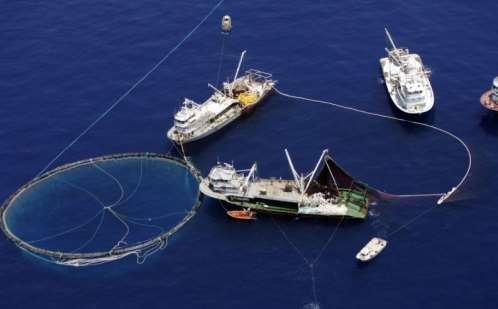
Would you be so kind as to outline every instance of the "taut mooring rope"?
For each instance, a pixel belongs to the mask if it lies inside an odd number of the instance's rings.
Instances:
[[[192,36],[197,30],[214,12],[225,0],[220,0],[198,24],[178,43],[164,56],[148,71],[139,79],[125,92],[106,110],[100,115],[86,128],[54,157],[36,176],[39,176],[49,169],[52,165],[55,162],[68,150],[76,143],[109,113],[120,103],[137,87],[145,80],[162,64],[180,47],[184,44],[184,42]]]

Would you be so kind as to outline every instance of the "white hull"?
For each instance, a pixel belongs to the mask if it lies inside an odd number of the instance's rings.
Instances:
[[[398,109],[403,112],[409,114],[421,114],[429,111],[433,108],[434,104],[434,96],[432,87],[429,80],[427,76],[423,76],[423,81],[426,86],[424,90],[424,99],[414,103],[407,103],[396,87],[396,81],[392,78],[391,73],[392,68],[391,67],[393,64],[390,62],[388,56],[384,58],[380,59],[380,62],[385,83],[388,92],[391,100]]]
[[[238,105],[231,108],[229,116],[225,118],[220,121],[219,120],[212,123],[206,122],[205,126],[193,132],[188,136],[182,135],[182,136],[175,134],[175,128],[173,127],[168,130],[167,134],[167,138],[179,144],[185,144],[199,140],[208,136],[215,133],[234,121],[239,118],[244,110]],[[268,95],[271,89],[263,93],[263,95],[255,102],[249,108],[249,110],[253,108],[263,100]]]
[[[358,260],[362,262],[367,262],[371,260],[376,257],[379,253],[383,251],[387,245],[387,241],[381,238],[375,237],[374,237],[357,253],[356,258]]]
[[[200,139],[204,138],[220,130],[231,123],[238,118],[239,118],[242,113],[241,109],[237,110],[239,111],[234,111],[232,115],[222,122],[220,122],[215,125],[208,125],[204,128],[200,130],[196,131],[196,133],[188,137],[183,137],[185,136],[180,137],[174,133],[176,129],[170,128],[167,133],[168,138],[176,143],[181,144],[185,144],[196,141]]]

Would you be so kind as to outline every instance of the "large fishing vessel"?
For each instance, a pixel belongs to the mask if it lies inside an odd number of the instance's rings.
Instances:
[[[367,216],[369,206],[376,191],[357,181],[336,164],[329,154],[328,150],[324,150],[313,171],[306,176],[298,175],[287,150],[285,151],[294,180],[272,178],[264,179],[257,177],[257,167],[256,162],[249,170],[236,170],[233,165],[225,163],[219,163],[212,168],[208,176],[201,181],[200,190],[205,195],[253,212],[262,212],[300,216],[306,216],[329,217],[340,216],[363,219]]]
[[[406,113],[411,114],[420,114],[429,111],[434,106],[434,94],[429,79],[430,72],[423,64],[419,55],[411,53],[405,48],[397,48],[389,32],[385,29],[387,38],[390,44],[390,48],[385,48],[389,56],[381,59],[380,62],[386,86],[391,99],[397,108]]]
[[[199,104],[189,99],[185,99],[180,109],[174,116],[174,125],[167,133],[168,138],[179,144],[183,144],[197,140],[207,136],[219,130],[241,116],[243,112],[249,111],[264,99],[269,94],[276,82],[272,79],[272,75],[268,73],[253,69],[246,71],[243,76],[238,77],[239,71],[246,51],[243,51],[238,64],[234,79],[230,82],[224,82],[221,91],[209,84],[207,85],[214,90],[214,94],[203,103]]]

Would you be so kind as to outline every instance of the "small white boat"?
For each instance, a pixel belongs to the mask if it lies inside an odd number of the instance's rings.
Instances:
[[[377,256],[387,245],[387,241],[383,239],[377,237],[373,237],[357,254],[355,258],[363,262],[365,262],[369,261]]]

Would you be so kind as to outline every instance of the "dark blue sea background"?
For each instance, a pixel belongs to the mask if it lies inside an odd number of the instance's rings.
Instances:
[[[206,198],[197,215],[169,241],[168,246],[139,266],[132,257],[111,264],[78,269],[52,265],[30,257],[3,236],[0,242],[0,307],[7,308],[308,308],[317,305],[321,308],[497,308],[498,302],[496,247],[498,240],[497,184],[498,116],[479,105],[479,96],[488,89],[498,70],[497,1],[388,1],[354,0],[344,1],[225,1],[196,32],[106,117],[57,161],[55,165],[106,154],[128,152],[167,152],[170,146],[164,135],[172,123],[172,117],[185,96],[200,102],[211,93],[206,83],[216,83],[221,48],[220,19],[225,13],[233,17],[233,33],[226,37],[221,78],[232,77],[241,51],[247,49],[244,69],[257,68],[273,73],[280,90],[291,94],[322,99],[383,114],[401,116],[392,106],[382,82],[379,59],[385,55],[384,26],[388,26],[397,43],[419,53],[433,72],[432,79],[436,101],[433,111],[417,120],[446,129],[461,137],[473,152],[473,165],[469,178],[449,203],[434,208],[435,198],[399,199],[377,203],[365,221],[345,221],[325,247],[339,220],[273,218],[262,215],[252,223],[231,221],[217,202]],[[38,173],[60,151],[175,46],[218,2],[210,0],[174,1],[134,1],[55,0],[49,1],[2,1],[0,24],[0,155],[1,159],[0,196],[3,200]],[[404,194],[445,192],[458,183],[467,168],[466,150],[452,138],[430,129],[356,113],[324,105],[295,100],[274,94],[252,113],[209,138],[186,148],[188,154],[205,175],[217,159],[232,162],[239,168],[247,168],[257,160],[261,176],[290,177],[283,150],[289,148],[297,168],[304,173],[312,169],[322,150],[328,148],[335,160],[359,180],[388,192]],[[353,256],[373,236],[388,237],[388,248],[369,265],[359,265]],[[300,254],[311,260],[319,256],[314,266],[315,280]],[[429,209],[427,213],[397,233],[392,232]]]

